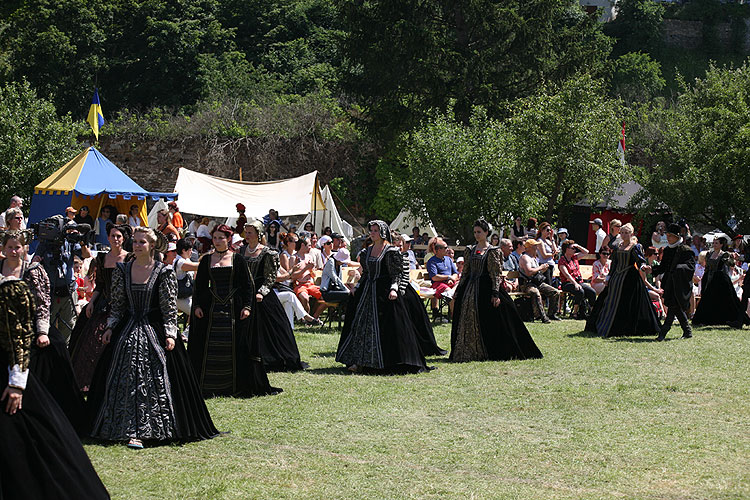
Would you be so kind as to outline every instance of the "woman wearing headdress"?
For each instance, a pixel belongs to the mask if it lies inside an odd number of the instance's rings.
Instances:
[[[151,229],[140,227],[135,229],[133,239],[134,259],[125,263],[118,263],[113,273],[111,291],[112,301],[107,330],[102,339],[107,346],[98,363],[89,393],[89,404],[92,411],[91,437],[105,440],[126,442],[131,448],[143,448],[143,441],[187,441],[211,438],[218,435],[204,402],[177,328],[176,281],[173,269],[153,258],[157,250],[162,250],[166,242]]]
[[[280,393],[281,389],[271,387],[261,358],[258,336],[249,330],[251,310],[255,299],[255,289],[245,261],[241,255],[231,252],[229,245],[233,234],[232,229],[222,223],[212,231],[212,240],[215,250],[201,259],[196,276],[191,321],[190,339],[188,352],[199,382],[201,390],[205,396],[256,396]]]
[[[35,298],[25,282],[13,277],[0,277],[0,354],[6,362],[6,368],[0,370],[0,389],[2,393],[0,411],[0,499],[108,499],[109,495],[96,473],[73,428],[53,398],[31,368],[31,346],[35,339]]]
[[[34,319],[34,332],[36,337],[31,349],[31,366],[37,378],[53,396],[76,430],[80,432],[84,431],[85,423],[84,402],[76,384],[65,340],[61,333],[55,328],[50,328],[50,304],[51,300],[49,279],[43,266],[39,263],[27,263],[25,256],[26,244],[31,235],[27,230],[5,232],[2,236],[5,258],[0,259],[0,274],[5,277],[13,277],[21,279],[27,284],[35,300]]]
[[[643,254],[642,248],[633,235],[634,229],[631,223],[627,223],[620,228],[620,243],[612,254],[607,285],[599,295],[587,320],[585,330],[595,332],[604,337],[627,335],[656,335],[661,331],[657,314],[640,273],[639,268],[648,264]]]
[[[367,224],[372,245],[360,251],[359,260],[362,264],[362,276],[353,297],[349,303],[335,361],[345,364],[351,371],[370,370],[393,372],[421,372],[427,369],[425,359],[417,338],[417,333],[404,303],[398,293],[403,267],[403,259],[398,249],[390,244],[391,233],[387,223],[376,219]]]
[[[79,316],[72,333],[69,345],[71,360],[78,385],[81,391],[88,392],[95,367],[105,347],[101,340],[103,335],[106,330],[111,301],[111,294],[112,274],[117,265],[132,256],[124,248],[127,241],[131,240],[132,234],[132,229],[130,225],[115,225],[108,222],[107,231],[110,251],[106,253],[100,252],[89,265],[95,267],[95,289],[91,299]]]
[[[451,350],[450,359],[456,362],[542,358],[542,354],[534,342],[518,313],[514,303],[502,285],[503,258],[499,247],[491,245],[487,240],[490,230],[488,223],[480,218],[474,224],[473,232],[476,240],[476,245],[466,247],[463,273],[456,290],[454,299],[455,303],[451,336]]]
[[[263,364],[268,370],[296,371],[306,368],[307,364],[302,362],[293,332],[288,321],[282,305],[273,290],[280,264],[278,253],[261,243],[260,239],[263,229],[263,224],[255,218],[245,224],[244,232],[245,238],[238,254],[245,258],[254,288],[252,296],[254,308],[249,320],[250,337],[257,337]]]
[[[731,275],[734,264],[732,253],[726,251],[727,240],[725,236],[714,237],[713,244],[713,251],[706,256],[705,268],[701,282],[701,297],[692,320],[693,325],[723,325],[727,324],[735,328],[740,328],[745,324],[750,323],[732,284]]]

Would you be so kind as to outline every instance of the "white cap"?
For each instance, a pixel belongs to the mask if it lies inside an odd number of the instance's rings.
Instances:
[[[340,262],[347,262],[351,261],[351,256],[348,250],[344,247],[342,247],[334,254],[333,255],[334,259]]]
[[[464,262],[464,257],[459,257],[456,259],[456,263],[463,262]]]
[[[559,228],[558,230],[558,234],[565,233],[565,234],[569,234],[567,229],[565,228]]]
[[[169,242],[167,246],[167,252],[172,251],[176,251],[176,243],[172,242]]]

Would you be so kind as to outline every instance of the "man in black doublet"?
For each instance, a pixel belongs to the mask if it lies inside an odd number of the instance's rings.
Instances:
[[[683,330],[683,338],[692,338],[692,332],[687,315],[692,287],[692,280],[695,268],[695,256],[690,247],[686,245],[680,236],[680,226],[676,224],[670,224],[667,230],[668,246],[664,248],[662,262],[651,269],[654,275],[663,274],[662,285],[664,291],[663,300],[668,312],[657,340],[664,341],[667,333],[670,329],[676,316]]]

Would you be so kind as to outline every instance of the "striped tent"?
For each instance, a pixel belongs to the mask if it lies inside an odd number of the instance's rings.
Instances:
[[[96,219],[103,205],[114,205],[120,213],[128,213],[131,205],[139,205],[141,220],[147,221],[146,199],[151,196],[155,201],[161,198],[172,200],[177,199],[177,193],[161,193],[149,192],[143,189],[94,147],[89,147],[36,186],[33,194],[29,218],[30,223],[38,222],[53,215],[64,214],[66,207],[71,206],[77,210],[85,204],[89,207],[91,215]]]

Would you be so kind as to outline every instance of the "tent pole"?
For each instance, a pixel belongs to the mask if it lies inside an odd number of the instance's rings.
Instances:
[[[317,215],[317,207],[318,183],[318,179],[317,174],[314,182],[313,201],[313,227],[315,232],[318,232],[316,223]]]

